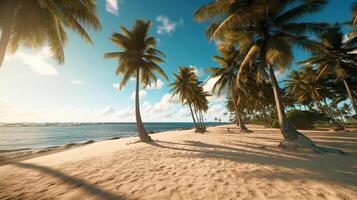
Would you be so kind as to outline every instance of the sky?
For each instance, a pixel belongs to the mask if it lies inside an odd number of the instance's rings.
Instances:
[[[193,11],[212,0],[120,0],[116,3],[112,0],[98,0],[98,14],[103,27],[101,32],[88,31],[95,45],[86,44],[79,36],[68,30],[69,41],[65,49],[65,61],[64,65],[59,65],[51,58],[48,48],[32,49],[20,48],[14,55],[6,55],[4,64],[0,69],[0,122],[135,122],[133,93],[135,88],[135,81],[131,80],[124,89],[119,91],[117,87],[121,77],[115,75],[117,61],[104,59],[103,55],[107,52],[120,51],[108,39],[113,32],[119,32],[119,25],[131,28],[136,19],[152,20],[150,35],[156,37],[158,42],[157,47],[166,54],[165,64],[160,65],[169,77],[169,82],[159,79],[156,86],[140,90],[141,111],[144,122],[165,122],[192,121],[188,109],[171,96],[169,84],[173,81],[172,74],[177,72],[179,66],[190,66],[194,67],[200,80],[205,81],[208,76],[205,72],[206,68],[218,65],[211,60],[212,56],[217,54],[215,42],[209,42],[205,36],[206,23],[198,23],[193,20]],[[353,0],[330,0],[328,5],[320,12],[304,18],[304,21],[328,22],[332,23],[351,20],[350,6]],[[227,121],[224,108],[225,96],[215,96],[210,97],[210,107],[205,117],[206,121],[212,121],[217,118]],[[306,58],[309,54],[298,49],[294,50],[296,61]],[[284,80],[289,71],[282,73],[276,75],[280,81]],[[208,81],[204,88],[208,91],[212,89],[213,81]],[[297,69],[296,64],[292,64],[292,69]]]

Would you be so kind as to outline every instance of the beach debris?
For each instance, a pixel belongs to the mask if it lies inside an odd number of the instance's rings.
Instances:
[[[91,144],[95,142],[94,140],[89,140],[83,143],[84,145],[89,144]]]
[[[64,147],[65,149],[70,148],[76,145],[75,143],[68,143],[70,144],[66,144]]]

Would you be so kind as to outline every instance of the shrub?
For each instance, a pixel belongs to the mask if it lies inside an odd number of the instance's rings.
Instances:
[[[307,111],[293,110],[289,110],[287,114],[287,119],[290,124],[298,129],[306,129],[313,128],[314,124],[318,121],[326,121],[327,119],[323,114],[319,113],[316,111]]]
[[[273,119],[271,122],[271,128],[280,128],[279,122],[278,119]]]

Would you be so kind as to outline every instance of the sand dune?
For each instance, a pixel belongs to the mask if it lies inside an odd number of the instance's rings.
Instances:
[[[151,144],[131,143],[137,139],[131,138],[100,142],[77,148],[20,162],[14,162],[9,165],[0,167],[0,199],[153,199],[295,199],[357,199],[357,133],[340,133],[315,131],[306,133],[318,143],[316,144],[341,148],[350,155],[315,154],[305,151],[294,152],[277,149],[277,144],[281,137],[277,129],[263,129],[259,127],[249,127],[255,132],[248,134],[228,133],[225,126],[209,128],[209,132],[204,134],[196,134],[191,131],[179,131],[154,134],[155,142]]]

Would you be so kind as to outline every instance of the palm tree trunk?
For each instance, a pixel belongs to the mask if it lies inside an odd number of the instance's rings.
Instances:
[[[352,92],[345,78],[344,80],[343,78],[343,82],[347,91],[349,97],[353,108],[354,108],[355,113],[357,116],[357,106],[356,101],[353,95],[352,96]]]
[[[197,111],[194,107],[193,111],[194,109],[194,112],[198,126],[200,127],[198,128],[202,128],[202,125],[198,116]]]
[[[319,152],[320,153],[329,151],[329,150],[319,147],[316,146],[311,139],[310,139],[296,130],[296,129],[289,125],[284,111],[284,107],[281,96],[278,83],[273,70],[272,66],[268,64],[268,68],[272,86],[274,94],[274,97],[276,105],[276,109],[278,114],[278,118],[281,132],[284,138],[284,140],[280,142],[279,147],[286,149],[296,149],[299,147],[303,147],[308,148],[315,152]]]
[[[2,27],[2,31],[0,41],[0,68],[2,65],[4,60],[8,45],[11,36],[11,32],[13,24],[13,18],[16,6],[16,1],[8,1],[8,2],[5,6],[8,8],[4,14],[4,23]]]
[[[200,120],[202,125],[202,127],[205,131],[206,130],[206,126],[205,125],[202,111],[199,111]]]
[[[199,129],[199,128],[197,124],[196,119],[195,119],[193,111],[192,106],[189,102],[188,104],[191,112],[191,114],[195,127],[197,132]]]
[[[196,109],[193,109],[196,117],[197,123],[201,128],[202,126],[202,124],[199,117],[198,117]]]
[[[331,120],[332,124],[331,122],[332,128],[330,129],[338,131],[339,130],[344,130],[343,126],[340,124],[333,113],[328,104],[326,98],[323,98],[324,103],[326,107],[326,109],[330,116]]]
[[[239,113],[237,104],[235,99],[233,97],[232,99],[234,106],[235,113],[236,117],[236,125],[239,126],[240,124],[239,119],[238,121],[239,117]]]
[[[137,68],[136,85],[135,105],[136,121],[137,129],[139,136],[140,140],[143,142],[147,142],[152,141],[151,137],[149,136],[144,127],[141,117],[140,110],[139,93],[139,86],[140,82],[139,80],[140,76],[140,72],[139,68]]]
[[[289,139],[292,140],[297,139],[298,136],[297,131],[292,131],[292,127],[290,127],[287,121],[285,112],[284,111],[284,107],[283,105],[281,96],[279,86],[277,81],[273,70],[271,66],[269,66],[269,74],[271,79],[271,83],[273,88],[274,96],[278,117],[280,128],[283,135],[285,139]]]
[[[238,124],[240,128],[240,132],[247,132],[249,131],[244,124],[243,119],[242,121],[241,116],[238,109],[238,105],[239,99],[237,99],[235,95],[235,91],[233,87],[232,86],[231,92],[231,96],[233,103],[235,111],[237,123],[237,126]]]
[[[240,97],[239,96],[236,102],[236,105],[235,105],[237,108],[237,121],[239,122],[240,132],[250,132],[246,126],[245,125],[239,112],[238,107],[240,101]]]

